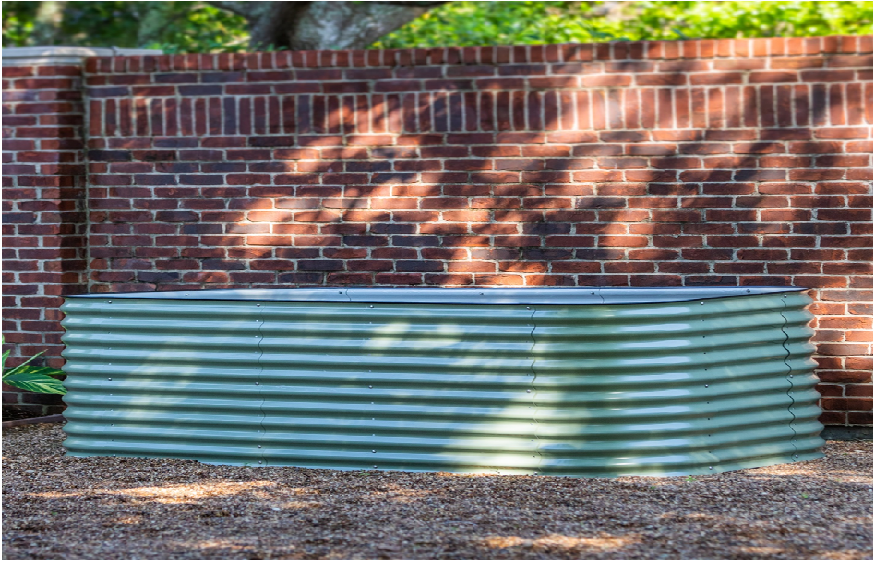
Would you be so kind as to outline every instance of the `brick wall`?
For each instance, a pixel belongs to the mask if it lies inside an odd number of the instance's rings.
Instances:
[[[312,285],[798,285],[812,288],[825,424],[871,425],[871,183],[872,65],[870,37],[702,41],[382,51],[345,51],[93,58],[85,66],[88,124],[89,288],[90,292]]]
[[[85,170],[81,132],[83,115],[80,65],[36,64],[3,68],[3,334],[12,351],[9,363],[16,364],[45,349],[46,354],[35,362],[59,367],[63,366],[60,318],[61,294],[86,291],[86,245]],[[59,396],[26,393],[3,384],[3,405],[18,404],[33,415],[52,414],[64,409]]]

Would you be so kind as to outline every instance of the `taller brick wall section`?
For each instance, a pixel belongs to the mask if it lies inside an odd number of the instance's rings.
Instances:
[[[80,293],[87,290],[87,259],[84,145],[80,134],[84,116],[82,103],[81,64],[50,64],[3,66],[3,334],[11,353],[10,362],[16,364],[35,354],[45,351],[44,356],[36,361],[59,368],[64,364],[60,354],[63,349],[60,306],[66,293]],[[64,409],[59,396],[28,393],[3,384],[3,403],[21,405],[33,415],[53,414]]]
[[[225,287],[285,287],[309,285],[522,285],[526,286],[793,285],[811,287],[824,424],[871,425],[871,183],[872,65],[870,36],[821,38],[628,43],[416,50],[291,52],[88,59],[85,70],[88,119],[89,290],[93,292]]]

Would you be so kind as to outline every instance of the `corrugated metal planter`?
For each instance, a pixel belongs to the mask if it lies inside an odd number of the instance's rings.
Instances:
[[[226,290],[100,295],[68,297],[65,304],[67,455],[169,457],[254,466],[290,465],[316,468],[518,473],[588,476],[705,474],[821,457],[818,415],[807,295],[797,288],[731,288],[407,289]]]

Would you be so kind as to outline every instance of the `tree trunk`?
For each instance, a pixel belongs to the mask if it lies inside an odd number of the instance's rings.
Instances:
[[[250,46],[253,50],[276,49],[308,50],[365,48],[379,38],[422,15],[430,9],[445,2],[400,2],[378,1],[361,2],[343,1],[303,1],[253,2],[215,1],[209,3],[243,16],[249,21],[251,35]]]

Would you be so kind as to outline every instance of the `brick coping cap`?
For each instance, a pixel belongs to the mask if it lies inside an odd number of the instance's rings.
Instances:
[[[85,57],[94,57],[150,55],[160,55],[164,53],[161,49],[99,48],[68,46],[40,46],[36,47],[14,47],[2,49],[2,66],[58,65],[68,64],[79,65]]]

